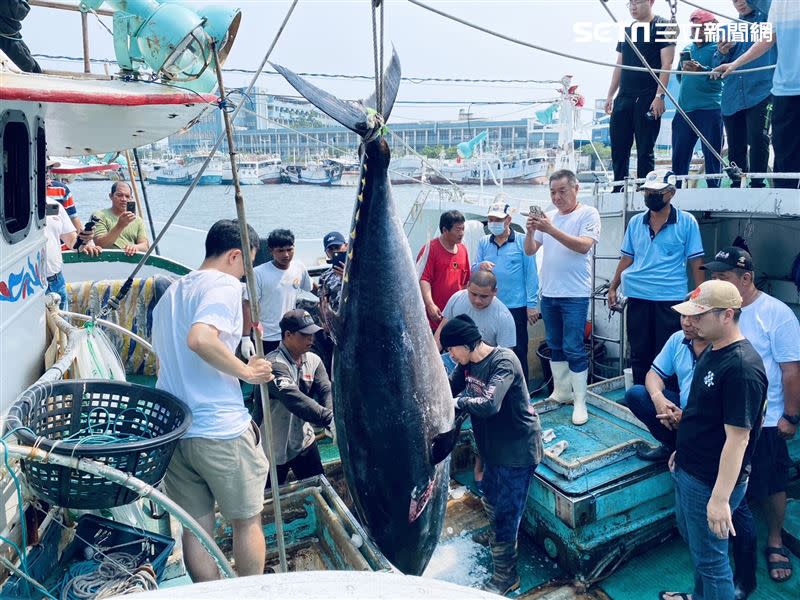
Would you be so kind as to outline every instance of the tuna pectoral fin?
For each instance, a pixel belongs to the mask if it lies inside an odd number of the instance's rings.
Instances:
[[[449,431],[436,435],[431,442],[430,456],[431,464],[435,466],[447,458],[451,453],[455,447],[463,424],[469,413],[463,409],[456,417],[453,429]]]
[[[374,93],[370,98],[361,102],[349,102],[340,99],[310,83],[292,71],[282,66],[270,63],[301,95],[327,115],[349,129],[357,133],[363,137],[371,131],[367,121],[368,114],[366,108],[377,109]],[[384,86],[382,113],[384,122],[388,121],[399,87],[401,76],[400,64],[397,54],[393,51],[392,58],[383,76]]]

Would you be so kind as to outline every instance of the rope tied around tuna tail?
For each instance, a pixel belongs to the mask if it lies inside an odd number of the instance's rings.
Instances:
[[[364,143],[368,143],[388,133],[388,128],[386,127],[384,118],[382,114],[375,110],[368,107],[366,107],[367,117],[366,123],[370,130],[364,138]]]

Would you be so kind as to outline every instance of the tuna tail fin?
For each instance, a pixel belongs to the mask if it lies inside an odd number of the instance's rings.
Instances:
[[[364,137],[374,129],[367,109],[377,110],[375,94],[373,93],[368,99],[358,102],[351,102],[340,99],[310,83],[292,71],[280,65],[270,63],[301,95],[324,113],[345,127]],[[398,92],[401,76],[399,57],[393,48],[392,58],[384,73],[384,94],[382,112],[384,122],[388,121],[392,109]]]
[[[449,431],[436,435],[431,442],[430,455],[431,464],[435,466],[446,459],[452,452],[457,442],[461,428],[466,418],[470,413],[466,410],[461,410],[456,416],[453,429]]]

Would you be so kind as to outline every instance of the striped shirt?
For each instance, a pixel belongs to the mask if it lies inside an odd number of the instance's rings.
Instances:
[[[72,193],[64,182],[53,180],[47,188],[47,197],[60,203],[66,211],[70,219],[77,217],[77,208]]]

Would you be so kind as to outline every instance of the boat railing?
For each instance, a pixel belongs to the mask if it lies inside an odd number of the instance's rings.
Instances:
[[[750,179],[773,179],[777,180],[786,179],[800,179],[800,173],[778,173],[774,172],[762,173],[757,172],[747,173],[743,172],[740,176],[744,186]],[[694,181],[714,179],[724,179],[730,176],[725,173],[717,173],[711,174],[703,173],[705,174],[684,175],[676,176],[676,181]],[[618,180],[600,183],[604,187],[610,187],[623,186],[627,183],[632,184],[639,184],[644,183],[645,178],[627,178],[629,179]]]

